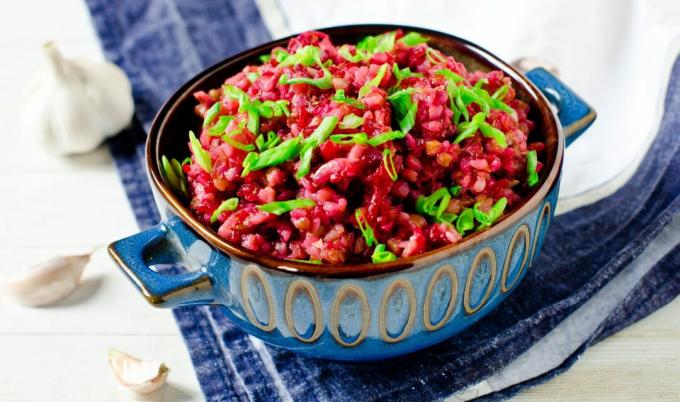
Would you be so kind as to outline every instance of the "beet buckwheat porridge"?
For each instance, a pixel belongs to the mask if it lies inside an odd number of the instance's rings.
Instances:
[[[196,92],[196,112],[204,121],[189,133],[189,156],[182,162],[162,156],[164,177],[176,193],[189,200],[191,212],[228,242],[256,253],[308,263],[327,264],[384,263],[462,241],[465,236],[489,227],[521,200],[519,196],[538,183],[543,142],[527,143],[533,124],[528,118],[529,105],[516,98],[511,80],[500,71],[468,71],[463,64],[428,45],[428,37],[399,30],[365,38],[355,44],[335,45],[325,33],[307,32],[289,40],[287,48],[278,47],[260,57],[262,65],[249,65],[236,75],[226,78],[222,87]]]

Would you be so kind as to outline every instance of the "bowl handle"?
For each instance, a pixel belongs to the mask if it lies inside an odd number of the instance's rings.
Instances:
[[[596,114],[595,110],[556,77],[545,69],[539,67],[526,72],[527,78],[535,84],[557,110],[557,115],[563,128],[566,141],[566,146],[568,146],[582,134],[593,123],[596,118]]]
[[[214,287],[215,279],[210,272],[211,264],[194,264],[201,268],[195,271],[177,274],[156,272],[150,266],[161,264],[194,265],[189,258],[185,258],[186,252],[183,245],[192,245],[198,239],[180,220],[162,223],[129,237],[114,242],[108,246],[109,254],[144,296],[149,303],[157,307],[169,308],[190,305],[214,303],[217,297]]]

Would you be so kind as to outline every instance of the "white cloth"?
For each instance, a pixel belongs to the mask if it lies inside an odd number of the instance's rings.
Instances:
[[[539,59],[556,66],[562,79],[596,109],[598,116],[597,123],[566,151],[559,208],[562,212],[604,197],[619,188],[634,171],[649,145],[660,120],[666,84],[671,65],[680,48],[680,1],[674,0],[496,0],[479,1],[439,0],[416,2],[409,0],[359,0],[337,1],[301,0],[256,0],[270,31],[278,37],[319,27],[358,23],[389,23],[428,27],[471,40],[508,61],[523,57]]]

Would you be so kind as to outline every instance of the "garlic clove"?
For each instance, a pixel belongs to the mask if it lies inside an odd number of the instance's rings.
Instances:
[[[118,382],[123,386],[135,392],[142,394],[148,394],[158,389],[166,382],[169,371],[169,368],[164,363],[152,360],[148,360],[140,359],[131,355],[116,349],[109,350],[109,364]]]
[[[63,256],[56,257],[35,266],[29,270],[4,280],[2,286],[5,293],[18,303],[29,306],[44,306],[57,302],[70,294],[77,288],[84,269],[90,259],[91,254]]]
[[[67,59],[62,56],[54,43],[50,42],[43,46],[46,63],[27,87],[23,100],[20,118],[23,131],[27,136],[37,136],[45,149],[52,153],[64,155],[89,152],[98,147],[106,138],[116,134],[130,124],[134,111],[134,107],[130,82],[123,71],[112,63],[101,63],[78,59]]]

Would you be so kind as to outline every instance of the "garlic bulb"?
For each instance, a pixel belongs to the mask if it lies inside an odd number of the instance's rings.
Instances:
[[[90,259],[90,254],[84,255],[60,256],[38,265],[27,271],[3,281],[2,286],[6,294],[19,303],[28,306],[42,306],[54,303],[64,298],[70,294],[77,288],[84,269]]]
[[[112,348],[109,352],[109,364],[118,382],[123,386],[135,392],[142,394],[147,394],[159,389],[166,381],[170,369],[163,363],[152,360],[144,360]]]
[[[21,116],[22,129],[26,135],[37,136],[48,151],[60,155],[83,153],[94,150],[104,139],[119,132],[130,123],[134,111],[130,83],[123,71],[115,65],[108,63],[98,63],[85,60],[72,60],[63,58],[53,41],[42,46],[47,62],[27,88],[22,107]]]

